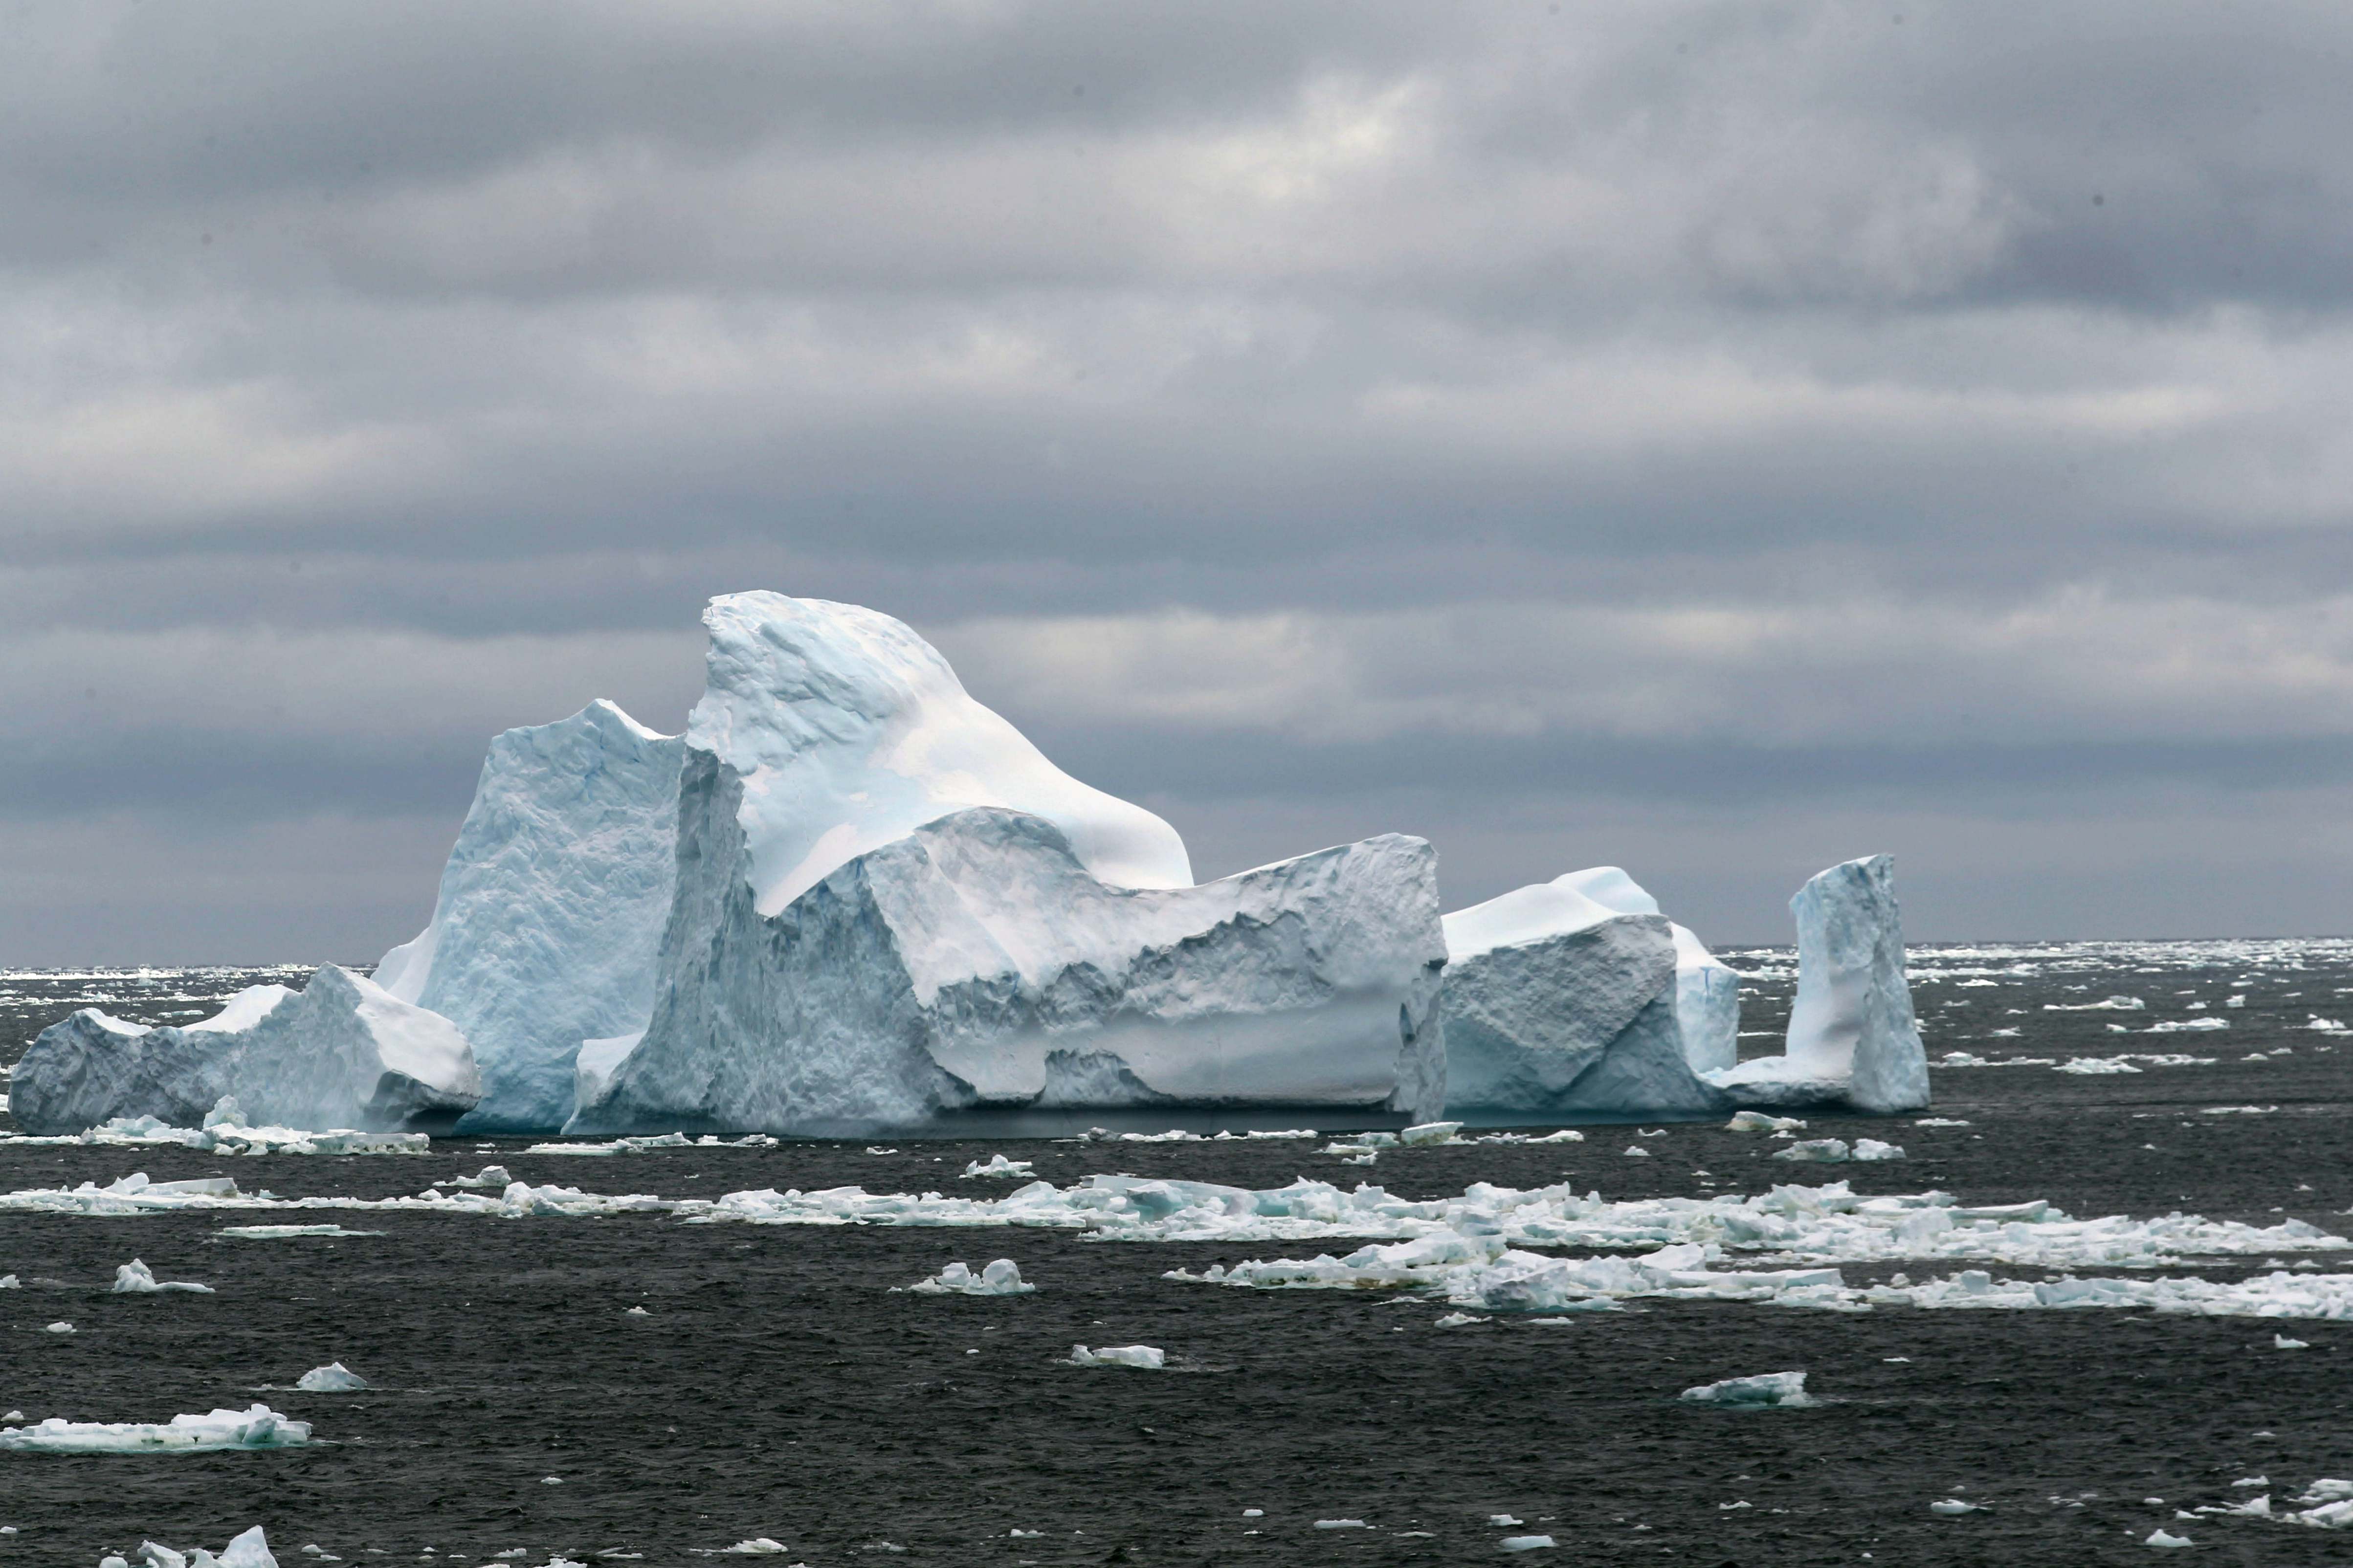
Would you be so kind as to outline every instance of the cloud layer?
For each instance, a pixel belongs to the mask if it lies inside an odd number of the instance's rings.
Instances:
[[[1170,815],[1211,872],[1389,827],[1430,835],[1456,902],[1585,863],[1624,862],[1712,937],[1777,940],[1787,890],[1828,858],[1894,849],[1915,931],[1938,935],[2341,931],[2353,727],[2353,437],[2341,372],[2353,345],[2342,7],[2062,5],[2006,16],[1848,5],[1092,6],[993,0],[754,6],[24,6],[0,60],[0,959],[368,957],[420,922],[487,734],[605,696],[672,728],[697,689],[695,610],[707,594],[754,585],[870,602],[915,624],[1058,759]]]

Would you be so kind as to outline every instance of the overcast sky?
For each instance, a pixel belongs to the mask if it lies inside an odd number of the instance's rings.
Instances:
[[[1383,830],[1432,838],[1451,908],[1583,865],[1621,863],[1711,941],[1788,941],[1787,895],[1822,864],[1887,849],[1915,938],[2258,934],[2353,929],[2353,7],[2319,4],[108,4],[0,5],[0,962],[367,960],[422,925],[489,735],[607,697],[672,730],[700,690],[701,601],[751,586],[863,602],[908,620],[1066,769],[1167,816],[1208,876]]]

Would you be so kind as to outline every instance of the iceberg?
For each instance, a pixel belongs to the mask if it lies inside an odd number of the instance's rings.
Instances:
[[[1143,1345],[1110,1346],[1091,1350],[1083,1344],[1074,1344],[1064,1364],[1085,1367],[1115,1365],[1145,1370],[1165,1370],[1166,1354],[1160,1348]]]
[[[1620,869],[1604,868],[1525,887],[1442,918],[1449,963],[1439,1003],[1447,1052],[1448,1106],[1456,1114],[1493,1123],[1590,1114],[1706,1114],[1730,1102],[1694,1074],[1679,1014],[1679,956],[1672,928],[1651,900]],[[1612,897],[1606,902],[1588,889],[1597,887]]]
[[[1924,1045],[1915,1022],[1890,856],[1878,855],[1835,865],[1810,879],[1790,900],[1798,929],[1799,973],[1783,1056],[1755,1058],[1706,1075],[1708,1081],[1748,1103],[1789,1106],[1843,1103],[1866,1111],[1888,1113],[1926,1108],[1931,1100]]]
[[[712,600],[707,691],[691,717],[679,789],[676,890],[657,960],[653,1009],[640,1038],[600,1054],[566,1132],[727,1129],[847,1137],[936,1129],[1062,1132],[1117,1111],[1236,1113],[1312,1109],[1425,1121],[1443,1108],[1447,1058],[1434,1008],[1444,956],[1430,846],[1397,834],[1345,845],[1195,887],[1181,840],[1160,818],[1064,775],[1005,721],[967,696],[944,660],[906,626],[868,609],[755,592]]]
[[[961,1260],[948,1264],[939,1274],[908,1287],[893,1289],[919,1294],[956,1294],[987,1296],[1006,1296],[1033,1293],[1037,1287],[1022,1280],[1018,1266],[1012,1259],[997,1258],[976,1275]]]
[[[366,1381],[338,1362],[309,1370],[299,1378],[295,1387],[301,1392],[349,1392],[365,1390],[371,1386]]]
[[[252,1449],[302,1446],[311,1442],[311,1428],[258,1403],[242,1411],[216,1409],[205,1415],[180,1415],[164,1423],[77,1423],[55,1416],[36,1424],[0,1430],[0,1451],[69,1453],[103,1453],[186,1452],[240,1448]]]
[[[278,1563],[268,1543],[263,1527],[255,1525],[232,1539],[217,1556],[199,1546],[184,1552],[154,1542],[142,1542],[137,1553],[140,1568],[278,1568]],[[100,1568],[132,1568],[132,1564],[119,1555],[110,1555],[100,1560]],[[305,1551],[317,1552],[315,1546]]]
[[[185,1026],[144,1028],[87,1007],[41,1032],[15,1068],[11,1113],[27,1132],[58,1135],[121,1119],[147,1118],[185,1128],[203,1122],[226,1096],[235,1100],[224,1111],[288,1129],[430,1130],[448,1127],[480,1100],[481,1081],[468,1038],[447,1018],[400,999],[371,981],[330,964],[318,971],[300,994],[274,984],[248,988],[213,1017]]]
[[[640,725],[611,701],[599,700],[566,720],[504,731],[490,746],[473,801],[442,874],[435,910],[423,933],[384,955],[373,976],[390,994],[449,1018],[471,1043],[482,1078],[482,1098],[459,1123],[459,1131],[536,1131],[559,1128],[575,1103],[575,1061],[583,1044],[641,1030],[652,1008],[655,959],[675,883],[678,784],[684,742]]]

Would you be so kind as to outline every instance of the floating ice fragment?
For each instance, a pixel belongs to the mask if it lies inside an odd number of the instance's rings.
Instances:
[[[205,1415],[181,1415],[164,1424],[116,1423],[75,1423],[55,1416],[36,1425],[0,1431],[0,1450],[80,1453],[178,1451],[294,1447],[310,1443],[311,1428],[257,1403],[243,1412],[218,1408]]]
[[[1502,1551],[1513,1552],[1556,1548],[1556,1542],[1550,1534],[1534,1534],[1504,1538],[1499,1544]]]
[[[2160,1527],[2144,1541],[2144,1545],[2158,1548],[2187,1548],[2194,1543],[2187,1537],[2174,1536]]]
[[[1977,1511],[1984,1511],[1986,1506],[1954,1498],[1946,1498],[1934,1500],[1928,1505],[1931,1511],[1941,1515],[1957,1516]]]
[[[625,1315],[628,1315],[644,1317],[652,1315],[643,1306],[633,1306],[626,1310]]]
[[[311,1237],[382,1237],[383,1232],[348,1229],[334,1224],[311,1226],[294,1225],[267,1225],[225,1227],[213,1233],[216,1237],[237,1239],[286,1239]]]
[[[2138,1074],[2141,1070],[2121,1058],[2084,1058],[2079,1057],[2054,1067],[2053,1071],[2085,1076],[2101,1075]]]
[[[1802,1163],[1843,1163],[1851,1158],[1852,1150],[1844,1140],[1832,1138],[1820,1140],[1799,1141],[1774,1152],[1770,1157],[1777,1160]]]
[[[1637,1145],[1630,1145],[1623,1152],[1626,1156],[1634,1157],[1650,1157],[1649,1151]]]
[[[2300,1350],[2308,1348],[2308,1342],[2275,1333],[2274,1342],[2274,1348],[2282,1350]]]
[[[1820,1403],[1805,1392],[1806,1372],[1797,1371],[1734,1378],[1685,1389],[1679,1397],[1683,1402],[1739,1407],[1805,1407]]]
[[[1370,1528],[1366,1521],[1350,1518],[1336,1518],[1333,1519],[1320,1519],[1314,1521],[1313,1528],[1319,1530],[1365,1529]]]
[[[159,1282],[146,1265],[135,1258],[130,1263],[120,1266],[110,1293],[163,1293],[167,1292],[214,1293],[213,1288],[203,1284],[182,1282]]]
[[[1455,1135],[1463,1124],[1459,1121],[1434,1121],[1407,1127],[1397,1135],[1399,1145],[1407,1147],[1417,1147],[1442,1145],[1455,1141]]]
[[[441,1184],[462,1188],[491,1188],[502,1190],[515,1180],[502,1164],[485,1165],[475,1176],[462,1176],[450,1178]]]
[[[61,1335],[70,1335],[77,1331],[74,1324],[65,1321],[58,1321],[46,1325],[44,1331],[51,1334]]]
[[[1493,1321],[1489,1318],[1454,1310],[1435,1320],[1434,1327],[1448,1328],[1470,1325]]]
[[[1065,1364],[1085,1367],[1113,1365],[1146,1370],[1163,1370],[1166,1365],[1166,1352],[1159,1348],[1144,1345],[1111,1346],[1092,1350],[1082,1344],[1074,1344]]]
[[[1488,1525],[1494,1527],[1516,1527],[1525,1521],[1505,1512],[1488,1516]]]
[[[1036,1287],[1022,1280],[1017,1263],[1008,1258],[993,1260],[976,1277],[962,1261],[951,1262],[937,1275],[903,1289],[911,1293],[1007,1296],[1034,1292]]]
[[[760,1537],[745,1539],[721,1550],[721,1554],[785,1554],[789,1549],[772,1538]]]
[[[2231,1026],[2228,1020],[2210,1016],[2193,1019],[2167,1019],[2157,1022],[2142,1032],[2151,1034],[2188,1032],[2201,1032],[2228,1029]]]
[[[348,1392],[366,1389],[370,1386],[363,1378],[353,1373],[338,1361],[305,1373],[296,1383],[296,1389],[306,1392]]]
[[[1808,1123],[1803,1120],[1792,1117],[1778,1117],[1758,1110],[1744,1110],[1735,1113],[1726,1124],[1726,1130],[1743,1132],[1775,1132],[1802,1131],[1807,1129]]]
[[[970,1163],[962,1173],[963,1179],[987,1178],[1034,1179],[1032,1162],[1008,1160],[1002,1152],[994,1154],[986,1163],[976,1161]]]
[[[1264,1516],[1264,1510],[1256,1508],[1242,1510],[1241,1518],[1260,1518]]]
[[[1945,1118],[1924,1118],[1915,1121],[1911,1124],[1915,1127],[1967,1127],[1973,1124],[1968,1121]]]

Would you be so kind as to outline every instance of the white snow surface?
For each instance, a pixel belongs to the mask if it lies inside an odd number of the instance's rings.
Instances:
[[[686,743],[726,766],[739,781],[744,868],[759,913],[773,916],[847,863],[948,814],[976,806],[1005,808],[1055,823],[1081,865],[1104,883],[1122,888],[1182,889],[1193,880],[1184,845],[1174,828],[1150,812],[1070,778],[1004,719],[969,696],[942,655],[901,621],[862,606],[754,591],[714,597],[702,616],[710,634],[706,691],[691,716]]]
[[[0,1429],[0,1451],[69,1453],[125,1453],[301,1447],[311,1442],[311,1427],[257,1403],[243,1411],[217,1408],[206,1415],[180,1415],[164,1423],[78,1423],[54,1416],[37,1424]]]
[[[468,1039],[448,1019],[396,997],[373,982],[330,964],[318,970],[301,993],[256,1002],[248,990],[221,1014],[195,1026],[138,1027],[87,1007],[43,1031],[16,1065],[12,1079],[12,1113],[20,1126],[36,1134],[63,1134],[122,1118],[153,1118],[158,1125],[187,1126],[200,1121],[227,1096],[261,1122],[295,1130],[385,1130],[448,1122],[472,1107],[480,1097],[480,1079]],[[233,1016],[251,1020],[232,1028]]]
[[[561,1126],[575,1103],[575,1061],[583,1041],[641,1030],[652,1006],[655,959],[674,892],[679,775],[685,742],[653,731],[600,699],[569,719],[501,732],[490,745],[473,802],[444,869],[432,921],[419,936],[385,954],[374,976],[391,994],[448,1017],[471,1042],[482,1077],[482,1097],[460,1126],[463,1131],[550,1131]]]

